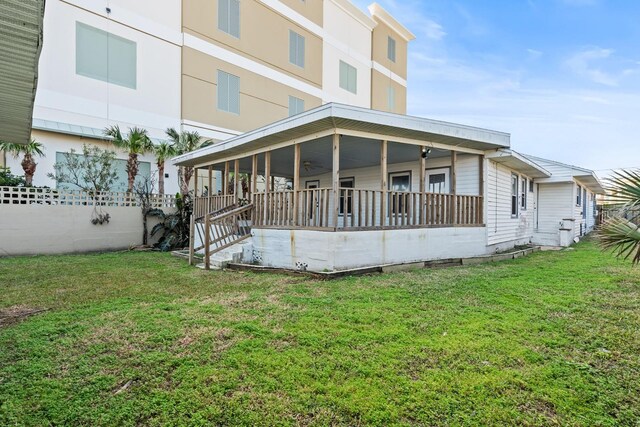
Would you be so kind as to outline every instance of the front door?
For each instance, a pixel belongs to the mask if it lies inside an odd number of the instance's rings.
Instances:
[[[430,193],[435,193],[446,194],[450,193],[450,168],[439,168],[437,169],[427,169],[426,172],[426,184],[425,182],[426,191]]]

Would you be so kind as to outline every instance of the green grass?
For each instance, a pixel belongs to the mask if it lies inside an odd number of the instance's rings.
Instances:
[[[325,282],[304,277],[232,272],[203,272],[165,254],[136,252],[93,255],[26,257],[0,260],[0,307],[45,308],[49,310],[0,329],[0,425],[485,425],[640,425],[640,270],[600,252],[593,243],[586,242],[569,251],[537,253],[529,257],[490,265],[357,277]]]

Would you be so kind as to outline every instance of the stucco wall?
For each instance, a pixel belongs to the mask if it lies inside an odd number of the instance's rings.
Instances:
[[[142,243],[142,220],[140,207],[104,207],[104,211],[109,213],[111,217],[109,224],[93,225],[90,221],[94,207],[78,206],[54,206],[33,204],[31,205],[0,205],[0,256],[47,254],[57,254],[125,249]],[[149,218],[149,231],[157,222],[156,218]],[[168,213],[171,209],[165,208],[164,211]]]
[[[306,269],[310,271],[324,271],[343,270],[368,266],[407,263],[429,260],[478,256],[487,253],[485,227],[461,227],[457,228],[433,228],[402,230],[389,230],[346,232],[326,232],[303,230],[253,229],[253,238],[254,262],[266,266],[293,269]]]

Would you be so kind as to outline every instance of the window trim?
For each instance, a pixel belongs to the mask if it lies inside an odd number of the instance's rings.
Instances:
[[[393,182],[393,178],[397,176],[408,176],[409,187],[406,193],[410,193],[412,190],[412,170],[407,170],[403,171],[388,172],[388,178],[387,183],[389,192],[394,191],[392,188]],[[394,215],[398,214],[394,210],[393,195],[388,193],[387,207],[387,211],[388,216]],[[403,191],[397,191],[400,192],[405,192]],[[398,205],[400,208],[400,203]]]
[[[511,204],[510,208],[511,218],[518,218],[520,212],[519,208],[520,204],[518,199],[519,195],[520,175],[512,172],[511,175],[510,185],[511,189]],[[515,179],[515,189],[514,186],[514,177]]]
[[[338,208],[339,212],[339,216],[343,216],[345,215],[343,207],[345,206],[344,200],[345,196],[345,190],[342,190],[342,183],[348,181],[352,182],[352,187],[343,187],[346,188],[354,189],[356,180],[354,175],[349,177],[343,177],[339,178],[339,186],[340,190],[339,199],[339,204]],[[350,216],[353,212],[353,194],[346,196],[347,199],[346,204],[347,210],[346,214]]]
[[[582,187],[580,184],[576,184],[577,186],[576,205],[577,206],[581,207],[582,205]]]
[[[528,199],[527,201],[528,195],[528,178],[524,176],[520,176],[520,185],[522,185],[522,187],[519,192],[521,200],[520,201],[520,211],[526,211],[528,207]]]

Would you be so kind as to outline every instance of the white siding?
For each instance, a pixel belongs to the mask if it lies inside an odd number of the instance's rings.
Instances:
[[[569,218],[573,218],[573,207],[575,204],[575,200],[573,188],[573,184],[569,183],[551,183],[547,184],[540,184],[536,186],[539,188],[537,212],[538,216],[537,223],[537,230],[546,233],[556,233],[560,229],[563,219]]]
[[[519,209],[519,214],[516,218],[511,216],[511,178],[513,170],[489,160],[488,165],[487,188],[487,223],[488,245],[494,245],[507,242],[532,238],[533,233],[534,205],[534,193],[530,193],[526,188],[527,202],[527,210]],[[517,174],[521,177],[531,178]]]

